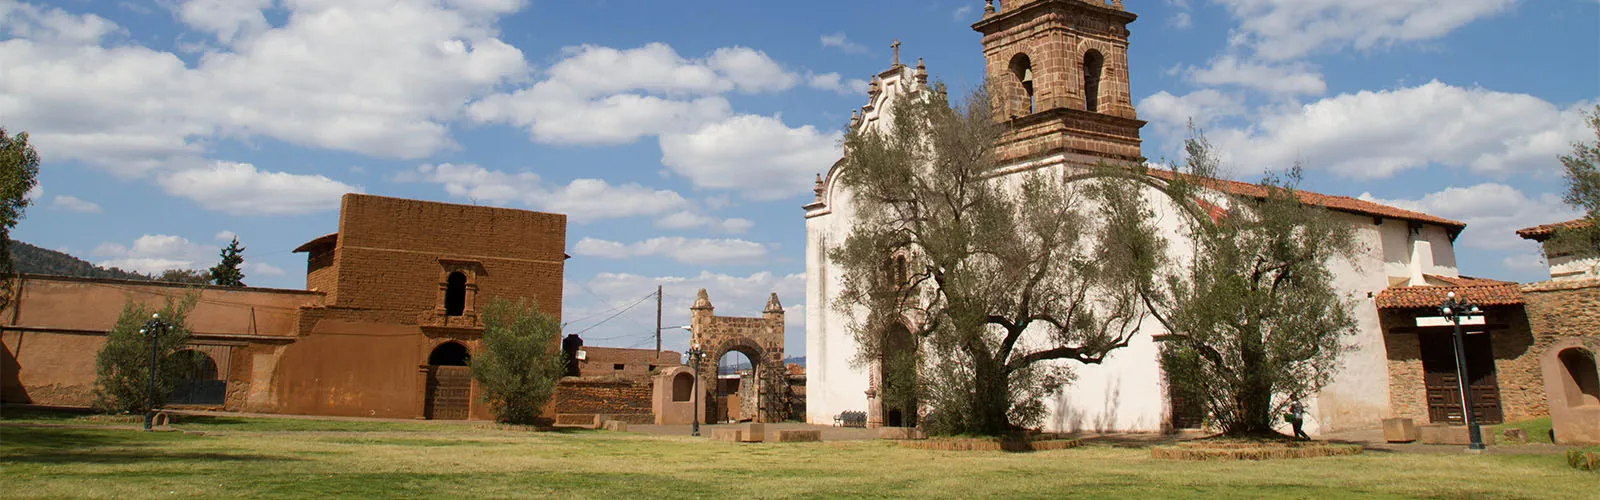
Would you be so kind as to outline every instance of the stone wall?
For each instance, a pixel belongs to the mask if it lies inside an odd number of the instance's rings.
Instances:
[[[555,411],[559,414],[652,414],[652,383],[648,380],[634,380],[611,377],[597,378],[566,378],[558,384],[555,396]]]
[[[1496,365],[1504,370],[1500,380],[1503,394],[1508,386],[1514,383],[1525,396],[1525,418],[1535,418],[1549,415],[1539,358],[1550,345],[1563,338],[1600,336],[1600,279],[1576,279],[1559,281],[1548,281],[1523,285],[1522,289],[1526,303],[1526,325],[1531,333],[1531,342],[1524,356],[1511,366]]]

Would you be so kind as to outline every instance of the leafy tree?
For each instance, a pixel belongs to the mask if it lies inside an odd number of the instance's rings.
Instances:
[[[472,376],[483,388],[482,400],[490,404],[497,419],[502,422],[528,424],[533,423],[554,393],[556,385],[565,371],[564,359],[556,344],[560,334],[560,324],[556,319],[519,300],[516,304],[499,297],[489,300],[480,317],[484,325],[480,351],[469,360]]]
[[[229,245],[220,250],[220,262],[208,271],[214,284],[221,286],[236,287],[242,287],[246,286],[242,281],[245,276],[241,268],[244,261],[241,253],[246,249],[240,245],[237,237],[233,237]]]
[[[29,136],[25,131],[14,136],[8,135],[4,128],[0,126],[0,281],[0,309],[10,303],[13,275],[13,259],[10,247],[11,241],[9,234],[22,217],[25,209],[31,202],[25,195],[36,186],[40,158],[28,141]]]
[[[196,370],[196,358],[175,354],[184,349],[190,338],[187,316],[199,299],[199,293],[192,292],[181,298],[168,298],[163,306],[158,309],[148,304],[132,301],[126,302],[123,309],[96,358],[96,379],[94,391],[94,408],[110,413],[142,412],[146,403],[151,366],[151,342],[149,337],[139,332],[155,312],[170,327],[156,339],[156,374],[154,404],[158,406],[164,403],[177,381],[187,378]]]
[[[212,283],[212,278],[209,270],[201,271],[190,269],[170,269],[162,272],[159,276],[155,277],[156,281],[203,285]]]
[[[1580,142],[1574,143],[1572,153],[1559,157],[1564,169],[1564,178],[1567,182],[1567,191],[1562,198],[1565,203],[1583,211],[1582,221],[1587,223],[1556,231],[1552,238],[1544,244],[1545,255],[1571,255],[1579,258],[1600,256],[1600,104],[1585,116],[1587,124],[1596,135],[1596,142],[1587,144]]]
[[[1195,253],[1185,265],[1155,267],[1155,279],[1136,283],[1142,298],[1168,333],[1160,355],[1170,383],[1181,393],[1199,397],[1211,418],[1226,433],[1239,435],[1272,433],[1273,418],[1293,400],[1316,392],[1332,381],[1340,354],[1354,348],[1343,341],[1356,332],[1352,301],[1337,289],[1330,263],[1355,256],[1358,249],[1352,227],[1323,208],[1302,203],[1295,188],[1301,177],[1299,165],[1280,175],[1269,175],[1250,193],[1233,195],[1239,190],[1223,189],[1217,174],[1217,158],[1201,134],[1186,141],[1187,161],[1176,173],[1155,177],[1141,175],[1143,185],[1157,189],[1189,215],[1183,237]],[[1136,215],[1143,221],[1112,226],[1128,230],[1114,239],[1119,254],[1159,255],[1168,244],[1163,236],[1146,228],[1152,213],[1137,208],[1145,199],[1125,184],[1106,183],[1109,214]]]
[[[1070,370],[1057,359],[1099,364],[1109,353],[1128,344],[1145,314],[1127,274],[1136,270],[1120,258],[1100,251],[1095,241],[1111,234],[1107,223],[1084,212],[1086,196],[1061,174],[1037,173],[994,179],[994,146],[1002,128],[991,116],[990,98],[983,88],[953,106],[941,88],[898,104],[893,121],[883,131],[847,132],[840,183],[852,193],[857,217],[846,240],[828,256],[842,268],[843,288],[832,306],[854,319],[850,326],[859,348],[856,364],[886,359],[888,385],[927,400],[932,411],[924,425],[930,432],[996,435],[1039,424],[1045,413],[1043,399],[1071,378]],[[894,346],[909,344],[895,334],[910,331],[910,349],[921,354],[921,362],[905,362]],[[893,257],[905,258],[903,269]],[[894,400],[907,394],[885,394]]]

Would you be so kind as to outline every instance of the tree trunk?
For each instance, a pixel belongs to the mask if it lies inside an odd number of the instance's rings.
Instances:
[[[1266,372],[1264,347],[1259,330],[1247,329],[1241,336],[1242,372],[1242,384],[1236,398],[1238,417],[1232,428],[1226,431],[1231,434],[1258,434],[1274,432],[1271,425],[1271,387],[1269,376]]]

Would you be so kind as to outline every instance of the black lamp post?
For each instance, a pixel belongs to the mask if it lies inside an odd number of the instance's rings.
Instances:
[[[698,400],[701,392],[699,388],[700,372],[700,362],[703,357],[704,352],[697,343],[689,349],[687,353],[692,363],[694,374],[694,400],[693,405],[694,417],[691,436],[700,436],[700,420],[699,410],[700,406]]]
[[[1449,292],[1446,300],[1440,307],[1440,312],[1454,324],[1454,344],[1456,359],[1456,368],[1461,396],[1463,416],[1467,426],[1470,440],[1468,450],[1479,451],[1486,449],[1482,440],[1481,431],[1472,411],[1470,385],[1467,372],[1463,333],[1461,327],[1461,317],[1481,314],[1481,309],[1465,300],[1457,298],[1454,292]]]
[[[159,336],[165,334],[170,325],[161,320],[157,312],[145,324],[138,333],[150,337],[150,354],[149,377],[144,425],[144,431],[151,431],[153,426],[156,378],[156,373],[158,369],[158,361],[157,340]]]

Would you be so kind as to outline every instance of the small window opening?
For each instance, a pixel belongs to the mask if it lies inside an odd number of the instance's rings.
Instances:
[[[1025,53],[1014,56],[1010,64],[1010,69],[1019,82],[1022,93],[1022,107],[1028,115],[1034,113],[1036,108],[1034,78],[1029,57]]]
[[[694,381],[692,376],[688,373],[680,373],[673,378],[673,401],[678,402],[683,402],[690,401],[693,390]]]
[[[653,372],[654,371],[657,369],[657,365],[651,364],[649,365],[648,366],[648,370]]]
[[[465,301],[466,276],[461,272],[452,272],[447,279],[447,287],[445,295],[445,308],[447,316],[459,316],[463,314]]]
[[[625,369],[625,364],[614,364],[613,366],[614,370],[619,371],[621,371]]]
[[[1085,109],[1092,112],[1097,112],[1100,82],[1104,63],[1103,57],[1098,51],[1090,50],[1084,55],[1084,89]]]

